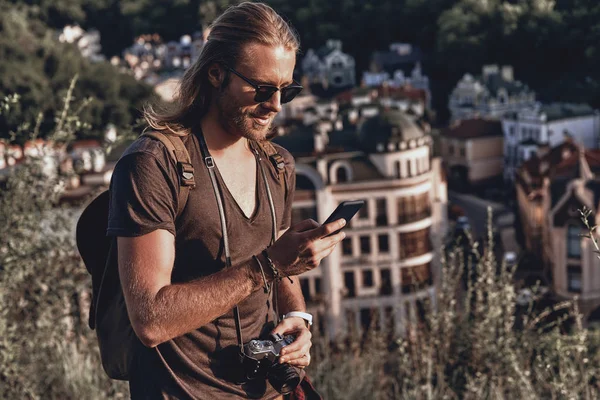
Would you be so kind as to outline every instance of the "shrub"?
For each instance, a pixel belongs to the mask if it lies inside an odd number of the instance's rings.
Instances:
[[[11,399],[25,398],[38,399],[98,399],[127,397],[127,384],[108,380],[101,369],[95,335],[87,326],[87,312],[89,304],[89,277],[79,258],[74,241],[74,222],[80,210],[59,206],[59,199],[64,186],[65,177],[48,174],[44,167],[44,157],[52,153],[52,148],[44,146],[39,157],[31,157],[10,172],[0,192],[0,256],[0,398]],[[64,111],[49,139],[62,142],[74,137],[76,131],[84,126],[70,110],[71,92],[75,83],[74,79],[65,99]],[[35,131],[23,128],[14,133],[15,139],[22,134],[33,136]],[[5,114],[13,110],[6,98],[0,108]]]
[[[493,234],[490,227],[485,248],[480,254],[477,248],[474,268],[466,266],[461,248],[446,249],[441,280],[437,290],[435,306],[430,306],[422,322],[413,322],[406,325],[406,334],[395,342],[388,341],[386,332],[377,332],[365,341],[355,341],[344,349],[332,351],[321,338],[314,347],[312,364],[308,371],[328,399],[500,399],[590,399],[600,397],[600,391],[597,383],[600,339],[597,332],[586,331],[583,327],[576,301],[559,303],[552,307],[536,311],[533,300],[528,307],[518,307],[513,280],[514,268],[498,264],[493,255]],[[465,270],[473,271],[465,286],[462,276]]]

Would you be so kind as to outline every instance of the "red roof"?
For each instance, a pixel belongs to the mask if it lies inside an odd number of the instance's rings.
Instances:
[[[380,97],[385,97],[389,96],[395,99],[406,99],[426,103],[427,99],[427,92],[424,90],[411,87],[411,86],[406,85],[404,86],[398,87],[380,86],[376,89]]]
[[[480,118],[472,118],[474,119],[458,120],[449,127],[442,130],[441,134],[445,137],[465,140],[476,138],[503,136],[503,132],[501,122],[497,120],[492,120]]]

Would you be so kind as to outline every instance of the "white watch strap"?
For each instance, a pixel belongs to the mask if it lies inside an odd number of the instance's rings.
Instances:
[[[297,311],[293,311],[284,315],[283,318],[284,319],[292,317],[299,317],[307,321],[309,325],[310,326],[311,326],[313,321],[313,317],[311,314],[304,312]]]

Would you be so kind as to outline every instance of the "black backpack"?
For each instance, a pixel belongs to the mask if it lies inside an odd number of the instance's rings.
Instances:
[[[119,279],[117,253],[117,238],[106,236],[110,198],[108,190],[98,195],[84,210],[78,221],[76,231],[76,240],[78,249],[85,265],[92,278],[92,297],[89,316],[89,327],[96,330],[103,368],[111,379],[129,380],[130,368],[136,346],[141,345],[131,325],[127,312],[124,296]],[[150,131],[142,134],[162,142],[168,149],[178,170],[179,180],[179,196],[177,217],[185,207],[190,189],[195,186],[194,171],[188,152],[179,136]],[[283,158],[270,142],[264,142],[260,144],[281,176],[279,180],[285,192],[286,188],[285,164]]]

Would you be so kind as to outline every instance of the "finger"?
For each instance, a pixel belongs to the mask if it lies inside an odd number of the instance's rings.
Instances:
[[[343,228],[346,224],[346,220],[342,218],[335,221],[325,224],[313,229],[304,232],[305,238],[312,240],[319,239],[327,236]]]
[[[309,353],[308,353],[301,357],[293,360],[287,363],[289,364],[299,368],[305,368],[310,365],[311,357]]]
[[[296,232],[302,232],[314,229],[320,226],[321,225],[312,219],[307,219],[298,223],[290,229]]]
[[[325,257],[331,253],[337,244],[343,240],[346,236],[345,232],[340,232],[335,235],[323,238],[316,241],[312,244],[314,252],[317,256],[321,259]]]
[[[310,352],[311,344],[312,346],[311,342],[306,342],[302,347],[296,351],[287,354],[287,355],[280,357],[281,362],[293,362],[303,357]]]
[[[287,359],[296,358],[305,354],[312,345],[311,339],[312,335],[309,330],[305,327],[303,331],[302,331],[297,335],[295,340],[290,344],[282,349],[280,353],[282,357],[283,356]],[[301,355],[296,353],[301,352]],[[290,355],[295,354],[295,357]]]
[[[286,318],[281,321],[275,328],[272,332],[272,334],[278,334],[283,336],[287,334],[295,333],[304,329],[305,330],[307,329],[305,320],[299,317],[293,317],[291,318]]]

